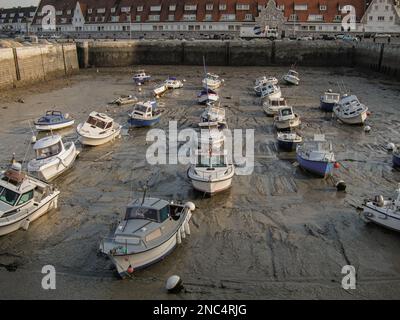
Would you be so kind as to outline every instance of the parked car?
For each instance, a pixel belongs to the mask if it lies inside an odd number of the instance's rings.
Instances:
[[[313,37],[310,35],[306,36],[302,36],[297,38],[297,40],[301,40],[306,41],[313,40]]]
[[[374,38],[391,38],[391,35],[389,34],[380,33],[376,33],[374,36]]]
[[[322,37],[323,40],[334,40],[336,39],[334,35],[328,34],[324,34]]]

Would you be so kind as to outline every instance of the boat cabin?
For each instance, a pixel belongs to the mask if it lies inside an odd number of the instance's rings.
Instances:
[[[55,156],[61,153],[63,149],[63,145],[61,137],[62,136],[56,135],[52,136],[49,136],[42,139],[41,139],[34,144],[33,148],[35,151],[36,155],[36,159],[39,160],[45,159],[50,157]]]
[[[42,117],[37,120],[37,123],[53,124],[56,123],[63,122],[65,119],[64,115],[59,111],[47,111],[45,116]]]
[[[289,70],[287,75],[295,77],[299,78],[297,77],[299,77],[299,73],[294,70]]]
[[[213,81],[217,81],[221,78],[217,75],[212,73],[207,73],[206,78],[206,79],[215,80]]]
[[[293,111],[292,107],[283,107],[277,112],[279,112],[278,119],[280,121],[290,120],[295,118],[295,115]]]
[[[156,108],[156,103],[155,101],[151,102],[150,101],[148,102],[140,103],[136,104],[132,112],[131,116],[135,116],[136,115],[144,117],[144,118],[151,117],[154,115],[154,112]]]
[[[285,98],[273,98],[271,99],[270,97],[269,102],[269,106],[277,108],[279,107],[283,107],[287,106],[287,102],[286,102]]]
[[[109,129],[113,127],[113,119],[102,113],[94,112],[92,112],[89,116],[88,120],[86,122],[91,125],[92,128],[97,128],[105,130]]]
[[[322,99],[324,102],[333,103],[338,103],[340,100],[340,94],[338,93],[333,93],[330,89],[330,91],[325,92],[322,98]]]

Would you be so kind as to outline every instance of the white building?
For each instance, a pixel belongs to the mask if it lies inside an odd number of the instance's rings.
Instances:
[[[362,31],[369,33],[400,33],[400,0],[373,0],[370,4],[365,13],[362,19],[363,26],[364,30]]]

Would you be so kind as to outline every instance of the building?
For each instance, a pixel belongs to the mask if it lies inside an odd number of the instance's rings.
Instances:
[[[28,7],[17,7],[4,9],[0,8],[0,31],[28,32],[29,32],[31,24],[35,15],[37,7],[32,6]]]
[[[242,25],[255,25],[261,11],[267,4],[268,0],[42,0],[33,22],[32,27],[35,32],[52,31],[73,34],[77,36],[96,35],[115,37],[129,37],[153,33],[162,34],[217,33],[238,34]],[[301,32],[311,33],[316,32],[338,32],[342,30],[341,25],[342,18],[348,14],[342,12],[343,6],[351,4],[354,8],[358,24],[365,13],[365,0],[276,0],[276,5],[284,14],[286,28]],[[55,15],[55,21],[50,21],[47,14],[49,6],[54,6]]]
[[[363,31],[369,33],[400,33],[400,0],[373,0],[369,5],[362,19]]]

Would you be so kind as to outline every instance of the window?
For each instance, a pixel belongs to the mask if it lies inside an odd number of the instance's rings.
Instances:
[[[116,8],[114,7],[112,8],[111,9],[111,13],[115,13],[116,12]]]
[[[206,14],[205,17],[205,21],[212,21],[212,15],[210,14]]]
[[[236,15],[234,14],[222,14],[221,17],[220,21],[234,21],[236,19]]]
[[[249,10],[249,5],[247,4],[236,4],[236,10]]]
[[[206,10],[210,11],[213,10],[213,4],[206,4]]]
[[[130,12],[131,10],[131,8],[129,7],[121,7],[121,12],[126,13]]]
[[[67,23],[67,19],[65,18],[61,18],[61,23],[63,24]]]
[[[63,11],[61,10],[57,11],[56,10],[56,15],[62,15],[63,13]]]
[[[160,21],[160,15],[149,15],[148,18],[149,21]]]
[[[289,21],[298,21],[298,16],[295,14],[291,14],[289,17]]]
[[[323,21],[323,15],[311,14],[308,17],[308,21]]]
[[[373,21],[373,16],[369,16],[368,19],[369,17],[369,21]]]
[[[389,19],[391,21],[393,21],[393,16],[390,16]]]
[[[185,5],[184,10],[187,11],[196,11],[197,9],[197,5]]]
[[[221,11],[225,11],[226,9],[226,4],[220,4],[219,7],[220,12]]]
[[[176,5],[170,5],[169,7],[169,11],[175,11],[176,9]]]
[[[111,16],[111,22],[119,22],[119,16]]]
[[[88,9],[88,13],[91,14],[92,14],[93,10],[92,12],[92,9]]]
[[[161,5],[156,5],[158,6],[152,6],[150,7],[150,11],[154,11],[152,12],[157,11],[161,11]]]
[[[105,13],[106,9],[104,8],[99,8],[98,10],[97,8],[97,13],[100,14],[101,13]]]
[[[247,21],[251,21],[253,18],[252,14],[245,14],[245,20]]]
[[[67,14],[70,15],[71,15],[71,10],[67,10]],[[33,12],[33,14],[34,14],[34,13]]]
[[[258,7],[258,11],[260,11],[266,6],[262,5],[258,5],[257,9]]]
[[[19,17],[24,17],[24,13],[20,12],[22,13],[19,13]],[[62,11],[61,10],[61,12],[62,12]]]
[[[194,14],[184,14],[183,17],[183,21],[196,21],[196,15]]]
[[[308,9],[308,5],[306,4],[295,4],[294,9],[296,11],[306,11]]]
[[[154,209],[150,208],[140,207],[135,207],[131,208],[127,208],[126,213],[125,220],[136,219],[142,219],[154,221],[158,221],[158,211]],[[158,28],[154,29],[157,30],[157,29]],[[153,28],[155,27],[154,25]]]
[[[143,6],[138,6],[137,8],[137,12],[142,12],[143,10]]]
[[[19,194],[13,191],[3,187],[0,187],[0,201],[1,201],[12,206],[14,206],[19,196]]]
[[[168,15],[168,21],[174,21],[175,19],[174,15],[173,14],[169,14],[171,15]]]
[[[385,6],[385,10],[388,11],[389,10],[389,6]]]
[[[325,5],[320,5],[319,10],[322,11],[326,11],[327,10],[327,6]]]
[[[339,21],[339,23],[342,19],[342,16],[341,15],[337,15],[334,17],[334,21]]]
[[[140,15],[136,15],[136,22],[140,22],[141,20],[141,16]]]
[[[33,192],[34,194],[33,190],[32,190],[28,192],[23,194],[20,198],[17,204],[17,206],[19,206],[23,204],[28,202],[29,201],[33,198]]]
[[[383,16],[378,16],[378,21],[384,21],[385,19],[385,17]]]
[[[282,11],[284,11],[285,7],[285,5],[281,4],[283,5],[278,5],[277,8]]]

